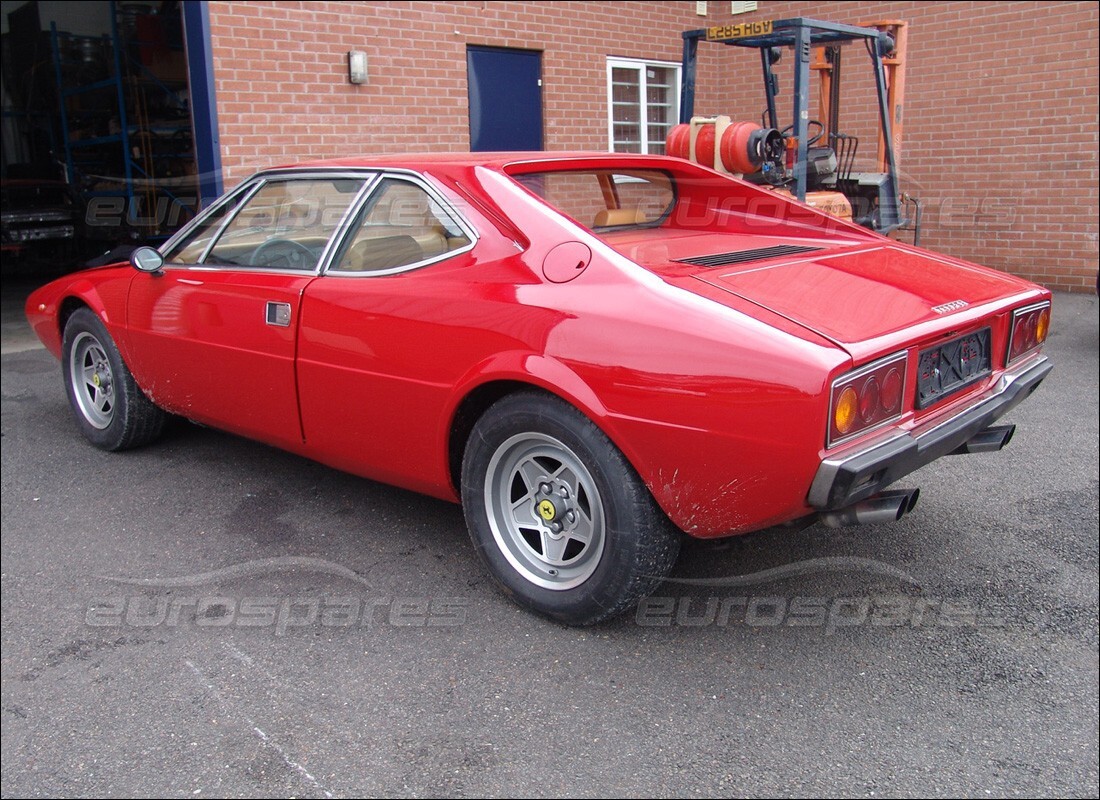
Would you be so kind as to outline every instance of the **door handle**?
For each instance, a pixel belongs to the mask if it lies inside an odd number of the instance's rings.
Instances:
[[[272,301],[268,301],[266,305],[266,324],[281,327],[289,327],[291,323],[291,309],[290,304],[286,303]]]

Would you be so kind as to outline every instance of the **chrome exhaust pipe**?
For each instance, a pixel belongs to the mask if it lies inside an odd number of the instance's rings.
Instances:
[[[835,528],[857,525],[896,522],[913,510],[919,497],[919,488],[909,490],[894,490],[883,492],[871,498],[842,509],[824,512],[819,515],[819,521],[828,527]]]
[[[1016,426],[1012,425],[991,426],[983,430],[951,452],[950,454],[966,454],[998,451],[1008,444],[1014,434]]]

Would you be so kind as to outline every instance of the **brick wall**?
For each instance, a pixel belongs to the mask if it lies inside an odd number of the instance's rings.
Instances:
[[[543,52],[544,141],[548,150],[607,149],[606,57],[611,56],[680,61],[682,30],[731,21],[728,3],[711,0],[706,18],[695,15],[696,2],[220,2],[210,4],[220,135],[227,186],[261,167],[313,158],[415,151],[467,150],[469,146],[465,51],[468,44],[536,49]],[[1030,277],[1053,288],[1084,291],[1095,285],[1098,260],[1098,4],[1090,2],[1042,3],[992,2],[760,2],[758,11],[735,20],[776,19],[803,15],[844,22],[901,19],[910,23],[901,187],[925,201],[924,246]],[[702,44],[697,112],[757,119],[762,105],[756,53]],[[850,47],[846,53],[842,129],[862,136],[861,156],[874,156],[874,107],[866,55]],[[358,87],[347,82],[346,52],[354,49],[368,52],[370,82]],[[777,69],[782,83],[781,113],[789,117],[790,63],[784,60]]]
[[[466,46],[481,45],[542,50],[545,148],[607,150],[606,57],[615,56],[681,62],[681,30],[701,27],[715,19],[730,20],[730,14],[696,17],[694,2],[223,2],[210,4],[219,121],[227,183],[235,182],[259,167],[311,158],[418,151],[469,150]],[[346,53],[353,48],[368,53],[369,83],[357,87],[347,81]],[[722,73],[716,69],[700,86],[701,95],[716,104]]]

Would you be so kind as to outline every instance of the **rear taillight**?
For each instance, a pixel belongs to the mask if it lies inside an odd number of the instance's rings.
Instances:
[[[1019,309],[1013,312],[1006,358],[1006,366],[1015,360],[1039,348],[1047,337],[1050,321],[1050,303],[1048,301]]]
[[[844,375],[834,381],[831,394],[829,432],[827,446],[831,447],[841,441],[889,422],[901,416],[903,408],[907,353],[902,351]]]

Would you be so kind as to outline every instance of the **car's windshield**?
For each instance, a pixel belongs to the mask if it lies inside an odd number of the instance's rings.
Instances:
[[[665,171],[640,169],[592,169],[527,173],[514,176],[517,181],[561,212],[585,226],[597,231],[617,228],[657,224],[668,215],[676,199],[675,185],[672,176]]]

